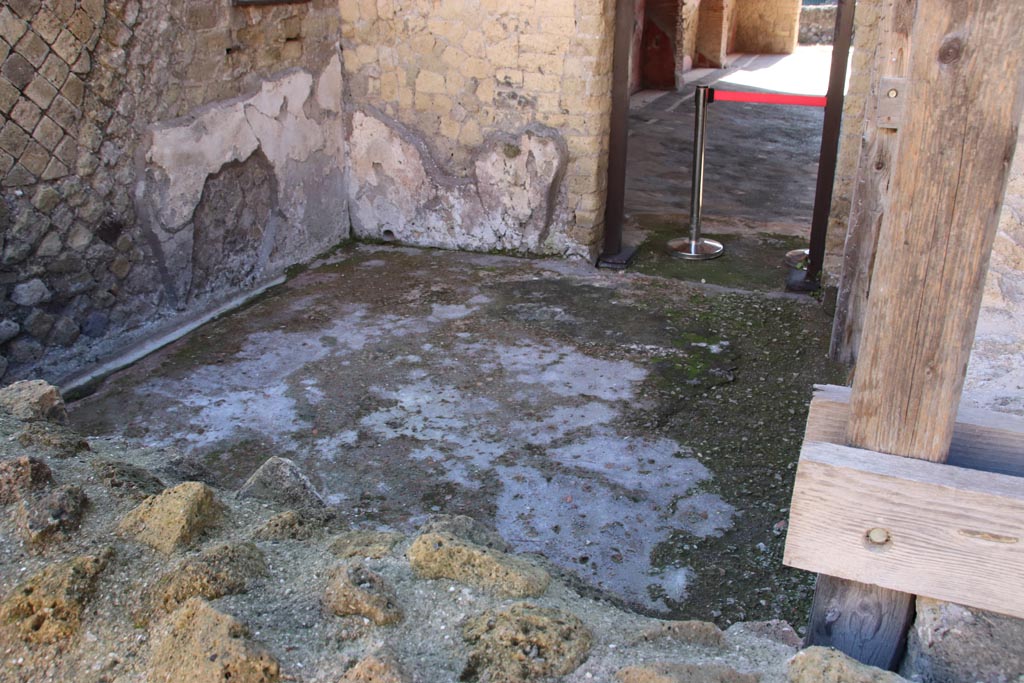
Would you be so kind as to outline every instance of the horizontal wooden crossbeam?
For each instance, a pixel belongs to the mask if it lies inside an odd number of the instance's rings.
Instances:
[[[1024,419],[972,409],[960,409],[949,463],[939,464],[843,446],[850,391],[839,387],[819,387],[812,404],[794,490],[784,561],[785,565],[1024,618],[1024,500]]]
[[[947,464],[970,469],[1007,474],[1024,477],[1024,417],[981,409],[962,404],[958,410]],[[831,385],[816,385],[804,438],[804,442],[822,442],[846,445],[846,430],[850,415],[850,388]]]

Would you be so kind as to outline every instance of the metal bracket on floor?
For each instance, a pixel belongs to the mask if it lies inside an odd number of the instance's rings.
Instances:
[[[627,268],[636,254],[638,247],[633,246],[623,245],[620,251],[615,254],[602,254],[598,259],[596,267],[617,270],[622,270]]]

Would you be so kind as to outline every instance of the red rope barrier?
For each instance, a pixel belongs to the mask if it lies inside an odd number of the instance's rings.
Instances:
[[[812,96],[757,92],[743,92],[712,89],[711,101],[722,101],[801,106],[824,107],[826,103],[826,96]]]

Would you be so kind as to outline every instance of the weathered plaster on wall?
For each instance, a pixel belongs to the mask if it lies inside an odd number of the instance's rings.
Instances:
[[[694,67],[697,55],[696,49],[697,41],[699,0],[680,0],[679,18],[677,23],[676,40],[676,79],[677,89],[683,87],[683,74]]]
[[[520,248],[550,253],[594,257],[603,227],[610,108],[613,5],[609,0],[498,1],[494,0],[455,0],[437,3],[418,0],[400,5],[392,0],[369,2],[342,0],[342,41],[348,93],[355,111],[380,111],[377,121],[394,121],[387,138],[415,139],[431,182],[440,186],[474,181],[478,160],[503,136],[539,125],[558,133],[568,152],[564,193],[559,196],[548,240],[502,237],[488,246],[485,240],[447,241],[446,246],[472,243],[474,248],[506,248],[501,245],[515,242]],[[364,233],[386,229],[368,222],[375,209],[364,205],[367,194],[350,197]],[[437,224],[452,208],[442,201],[436,216],[427,222]],[[440,237],[438,230],[420,227],[409,235]],[[423,205],[417,213],[424,220],[433,207]],[[363,127],[352,125],[353,137]],[[486,239],[505,234],[499,230]]]
[[[233,6],[229,0],[20,0],[0,5],[0,256],[5,273],[0,278],[0,381],[8,382],[30,373],[56,379],[88,358],[113,351],[185,313],[192,314],[209,305],[208,296],[187,297],[187,273],[172,264],[188,262],[191,250],[183,238],[174,262],[154,235],[164,227],[154,212],[168,212],[143,160],[156,130],[172,130],[181,117],[216,118],[215,111],[263,93],[263,83],[293,68],[306,75],[288,82],[303,111],[285,107],[281,121],[268,100],[264,115],[252,102],[245,116],[233,119],[256,139],[280,181],[269,230],[264,230],[258,280],[347,236],[342,154],[342,69],[339,49],[340,17],[336,0],[244,8]],[[176,196],[189,198],[176,215],[164,215],[178,236],[192,233],[191,224],[179,225],[202,195],[205,178],[220,168],[214,158],[184,184],[176,175]],[[205,219],[232,208],[205,207]],[[226,278],[227,282],[247,287],[248,278]],[[239,289],[230,288],[215,294],[227,298]],[[313,152],[317,135],[324,145]],[[140,180],[148,191],[136,194]],[[149,170],[163,173],[155,162]]]
[[[349,188],[354,233],[360,236],[395,239],[420,245],[475,250],[497,249],[518,252],[558,252],[573,249],[563,234],[551,229],[564,219],[565,188],[563,182],[569,155],[564,143],[554,131],[535,126],[519,134],[493,137],[477,151],[470,177],[450,176],[436,166],[423,142],[380,113],[355,111],[352,121]]]
[[[343,126],[337,109],[341,64],[335,56],[320,76],[316,91],[312,74],[298,70],[264,82],[259,91],[250,97],[209,105],[194,116],[153,126],[145,173],[135,189],[137,202],[151,205],[149,228],[158,241],[162,269],[169,277],[179,306],[188,299],[194,236],[190,222],[208,178],[230,162],[243,161],[260,149],[273,168],[279,190],[277,205],[295,250],[276,248],[277,264],[270,254],[259,270],[269,271],[327,248],[347,232],[347,209],[341,175],[336,171],[344,157]],[[334,108],[311,118],[305,113],[310,106],[318,107],[321,100]],[[310,183],[323,173],[330,173],[334,166],[334,183]],[[315,192],[319,211],[311,211]]]

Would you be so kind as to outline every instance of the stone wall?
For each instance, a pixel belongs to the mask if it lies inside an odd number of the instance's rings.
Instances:
[[[614,2],[575,0],[451,0],[441,3],[418,0],[400,6],[393,0],[342,0],[342,40],[347,89],[351,100],[350,150],[352,167],[348,192],[355,235],[429,246],[594,257],[602,233],[609,125]]]
[[[803,5],[800,12],[798,41],[800,45],[809,44],[832,44],[834,37],[834,33],[837,10],[837,5]]]
[[[694,67],[726,66],[728,54],[738,52],[784,54],[792,53],[796,46],[800,19],[800,0],[680,0],[678,22],[676,28],[676,53],[677,85],[682,86],[684,73]]]
[[[677,88],[683,84],[683,74],[694,67],[697,56],[696,50],[699,8],[699,0],[680,0],[679,19],[677,23],[676,44],[676,67],[677,71],[676,78]]]
[[[232,7],[229,0],[196,3],[185,0],[11,0],[0,7],[0,216],[3,272],[0,278],[0,377],[6,383],[29,372],[55,378],[85,361],[154,332],[156,323],[205,310],[217,301],[275,276],[286,266],[312,256],[347,236],[348,222],[343,177],[342,73],[338,46],[339,14],[334,0],[249,9]]]
[[[734,22],[734,33],[730,52],[765,54],[790,54],[796,49],[801,8],[801,0],[738,0]]]
[[[730,46],[733,27],[733,18],[736,12],[736,0],[703,0],[698,4],[695,54],[696,52],[696,66],[720,67],[725,65]]]

